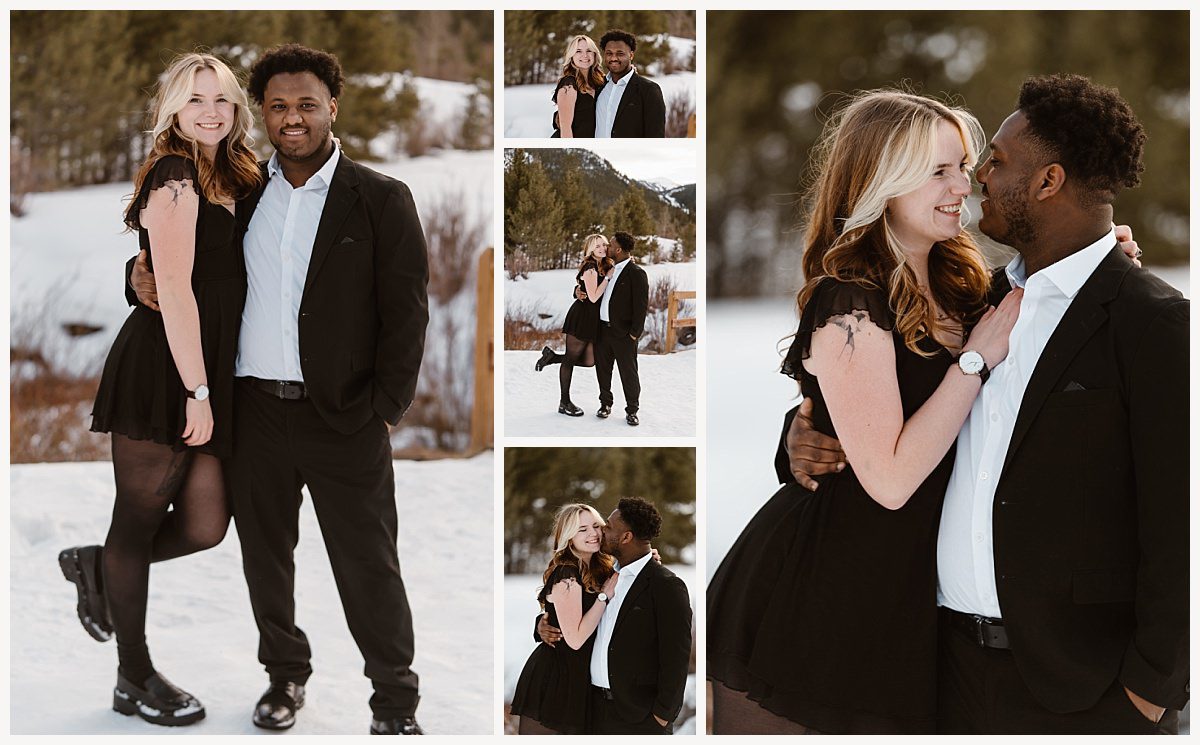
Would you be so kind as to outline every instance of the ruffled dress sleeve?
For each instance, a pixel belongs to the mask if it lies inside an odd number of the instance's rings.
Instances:
[[[141,229],[140,212],[147,206],[151,192],[162,187],[167,183],[173,181],[179,182],[188,181],[193,192],[201,194],[195,165],[191,160],[177,155],[168,155],[159,159],[145,178],[135,199],[126,212],[126,224],[133,229]]]
[[[552,101],[557,101],[557,95],[559,90],[565,87],[570,87],[574,88],[578,91],[574,76],[564,76],[559,79],[551,96]]]
[[[802,372],[802,362],[810,357],[812,335],[818,329],[826,325],[831,318],[858,312],[865,312],[876,326],[888,332],[894,330],[895,321],[884,290],[855,283],[842,281],[831,277],[822,281],[813,293],[802,313],[798,329],[781,366],[781,373],[798,380]]]
[[[577,568],[567,565],[559,565],[554,571],[546,582],[539,594],[539,602],[545,605],[546,599],[557,583],[565,579],[573,579],[580,583],[581,578]]]

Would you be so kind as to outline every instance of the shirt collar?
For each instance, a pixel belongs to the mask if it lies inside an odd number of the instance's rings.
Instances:
[[[623,267],[631,261],[632,255],[626,259],[614,265],[614,269]]]
[[[313,175],[305,185],[315,187],[314,179],[319,179],[322,186],[329,186],[340,158],[340,148],[335,144],[334,151],[323,166]],[[268,178],[274,178],[277,173],[282,173],[278,161],[278,153],[274,152],[267,163]]]
[[[620,567],[620,573],[625,574],[629,574],[636,577],[652,558],[653,552],[647,552],[647,554],[639,559],[630,563],[629,565]]]
[[[1069,255],[1035,273],[1046,278],[1067,298],[1072,299],[1095,270],[1109,250],[1116,244],[1115,229],[1111,229],[1098,240],[1084,248]],[[1026,276],[1026,269],[1023,257],[1018,255],[1007,265],[1005,270],[1011,286],[1024,288],[1030,278]]]

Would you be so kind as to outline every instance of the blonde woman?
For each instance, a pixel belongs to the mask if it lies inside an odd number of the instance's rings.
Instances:
[[[595,359],[593,345],[598,335],[600,322],[600,302],[609,282],[614,263],[607,255],[608,241],[602,234],[591,234],[584,239],[583,259],[576,275],[576,299],[567,312],[562,329],[565,341],[565,351],[561,354],[546,346],[534,367],[539,372],[548,365],[560,364],[560,398],[559,413],[575,417],[582,416],[584,412],[570,400],[570,390],[574,366],[594,367]]]
[[[592,39],[585,35],[577,35],[570,40],[564,53],[562,64],[562,76],[557,83],[552,97],[557,108],[554,118],[554,131],[551,137],[572,138],[591,138],[595,137],[597,96],[605,81],[605,73],[602,66],[600,50]]]
[[[124,214],[127,227],[138,232],[140,247],[147,251],[157,280],[159,312],[142,304],[135,307],[120,330],[106,361],[92,413],[92,431],[110,433],[116,488],[112,520],[105,545],[66,549],[58,557],[66,578],[77,585],[79,617],[90,635],[103,642],[116,631],[119,663],[113,706],[116,711],[162,725],[187,725],[204,718],[204,708],[195,697],[171,684],[152,665],[144,636],[149,564],[209,548],[222,541],[230,517],[220,460],[230,454],[233,373],[241,313],[246,291],[241,262],[242,225],[236,204],[259,186],[261,175],[250,142],[251,115],[245,93],[229,66],[209,54],[186,54],[175,60],[163,75],[152,103],[152,149],[135,178],[135,197]]]
[[[981,127],[969,112],[925,97],[883,89],[856,96],[830,121],[817,151],[817,178],[811,191],[803,265],[806,281],[797,298],[801,323],[782,367],[814,402],[815,428],[840,439],[850,466],[823,479],[815,494],[794,483],[785,486],[756,514],[718,568],[708,590],[708,674],[713,683],[714,733],[913,733],[934,731],[936,664],[935,554],[938,518],[951,467],[951,447],[987,375],[1007,354],[1008,337],[1019,311],[1020,291],[1014,291],[994,310],[985,304],[991,273],[963,225],[971,171],[983,144]]]
[[[589,665],[595,632],[608,602],[616,590],[618,575],[614,570],[614,558],[600,551],[605,522],[594,508],[585,504],[568,504],[559,509],[555,517],[552,539],[554,550],[544,575],[538,601],[550,624],[562,630],[562,641],[554,645],[539,644],[527,660],[517,683],[510,712],[519,718],[519,734],[584,734],[590,686]]]

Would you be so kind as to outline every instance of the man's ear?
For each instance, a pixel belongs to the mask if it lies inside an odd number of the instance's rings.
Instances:
[[[1037,174],[1040,180],[1035,193],[1035,198],[1040,201],[1053,197],[1065,187],[1067,179],[1066,170],[1058,163],[1051,163],[1041,169]]]
[[[330,105],[331,121],[336,121],[338,107],[338,103],[336,98],[331,98]]]

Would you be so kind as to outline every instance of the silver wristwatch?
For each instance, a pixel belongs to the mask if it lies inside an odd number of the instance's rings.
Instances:
[[[209,387],[204,384],[200,384],[195,391],[187,390],[187,397],[199,401],[203,401],[209,398],[210,392]]]
[[[969,350],[963,352],[958,358],[957,363],[960,370],[963,374],[970,375],[979,375],[981,383],[986,383],[990,374],[990,370],[981,354],[973,350]]]
[[[605,592],[600,592],[597,597],[597,601],[607,603],[609,599]]]

